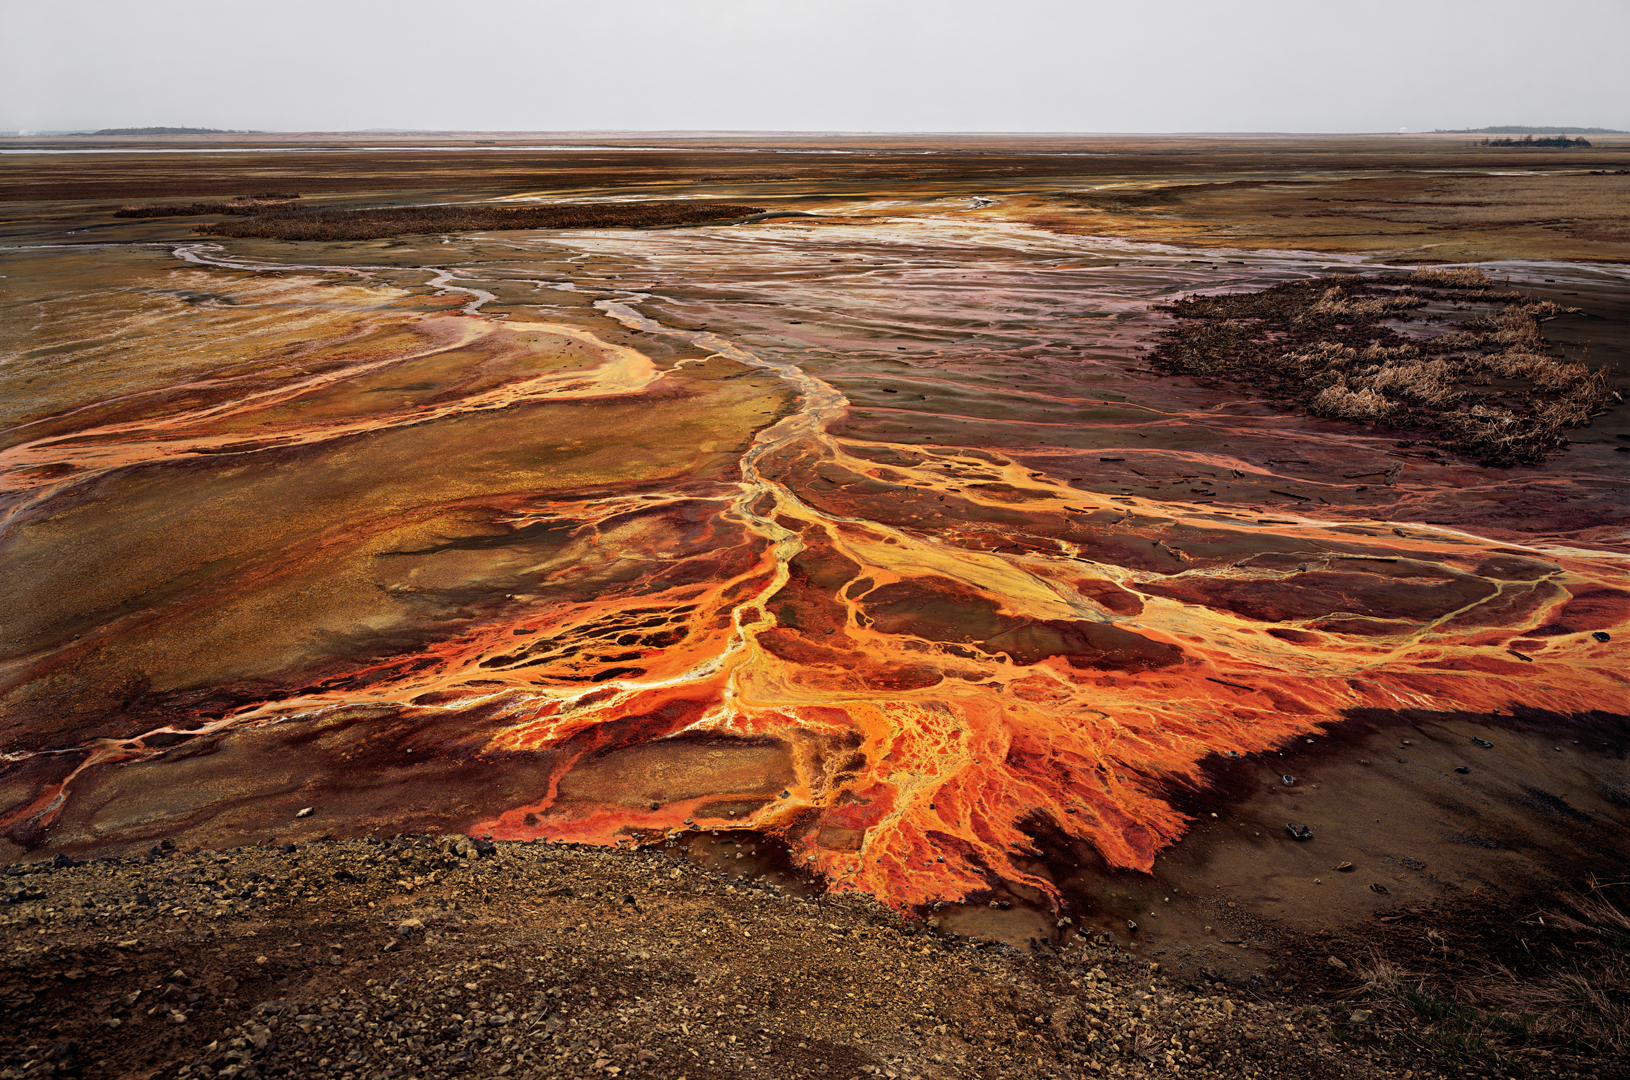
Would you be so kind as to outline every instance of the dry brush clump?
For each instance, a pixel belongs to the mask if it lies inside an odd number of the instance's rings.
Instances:
[[[505,205],[477,204],[422,206],[394,206],[325,210],[278,209],[241,220],[211,223],[196,230],[202,235],[306,241],[366,240],[412,234],[527,229],[660,228],[742,220],[763,212],[762,207],[686,200],[550,205]]]
[[[1439,1061],[1478,1062],[1520,1070],[1530,1051],[1560,1049],[1604,1061],[1630,1061],[1630,915],[1610,891],[1626,889],[1624,881],[1606,885],[1593,879],[1582,890],[1560,894],[1562,908],[1534,913],[1523,921],[1524,934],[1536,940],[1522,950],[1528,971],[1489,958],[1460,967],[1442,935],[1426,934],[1443,945],[1439,963],[1424,971],[1407,968],[1376,951],[1354,967],[1360,983],[1353,996],[1376,1013],[1371,1034],[1390,1045],[1395,1056],[1424,1055]]]
[[[1484,271],[1476,267],[1421,267],[1412,273],[1408,280],[1413,284],[1441,287],[1482,289],[1491,286],[1493,282]]]
[[[1564,430],[1586,424],[1617,400],[1604,370],[1547,356],[1541,325],[1565,311],[1553,302],[1533,302],[1515,293],[1491,294],[1492,281],[1479,268],[1422,268],[1405,280],[1336,276],[1283,284],[1251,293],[1189,297],[1161,307],[1178,321],[1165,331],[1151,359],[1158,370],[1216,379],[1250,387],[1265,398],[1299,405],[1313,415],[1427,433],[1429,442],[1492,466],[1536,464],[1565,444]],[[1487,304],[1491,309],[1442,334],[1413,340],[1399,331],[1430,301]]]

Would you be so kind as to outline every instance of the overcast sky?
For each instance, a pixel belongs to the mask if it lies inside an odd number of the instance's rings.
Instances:
[[[1199,131],[1387,131],[1516,124],[1630,127],[1630,0],[998,0],[271,0],[0,0],[0,131],[166,125],[283,131],[383,128],[484,130]]]

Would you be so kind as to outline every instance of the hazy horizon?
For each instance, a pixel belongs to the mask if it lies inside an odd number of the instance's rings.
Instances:
[[[1513,125],[1486,125],[1472,129],[1446,129],[1354,131],[1339,132],[1274,130],[1113,131],[1015,130],[970,131],[956,130],[854,130],[685,128],[652,129],[630,128],[537,129],[441,128],[268,129],[191,127],[170,134],[226,134],[279,136],[300,135],[484,135],[580,137],[591,136],[774,136],[851,138],[900,136],[1011,137],[1070,137],[1307,136],[1449,135],[1547,133],[1630,134],[1630,129],[1583,128],[1578,125]],[[0,137],[48,137],[103,134],[113,137],[127,128],[16,130],[0,129]],[[141,127],[181,129],[185,124],[155,124]]]
[[[1245,0],[1229,5],[1176,0],[1156,8],[1080,0],[1018,0],[995,13],[969,0],[831,0],[815,8],[760,0],[629,0],[614,13],[553,1],[494,0],[459,20],[425,0],[341,3],[287,0],[273,18],[197,0],[156,0],[140,5],[74,0],[45,5],[0,0],[0,131],[75,131],[154,125],[246,129],[271,133],[392,131],[1099,134],[1355,134],[1510,125],[1630,128],[1630,66],[1621,62],[1630,34],[1630,6],[1614,0],[1557,0],[1541,20],[1520,0],[1446,0],[1430,5],[1378,0],[1362,14],[1275,0]]]

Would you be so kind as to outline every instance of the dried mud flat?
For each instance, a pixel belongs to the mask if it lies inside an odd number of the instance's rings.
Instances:
[[[768,1031],[790,1074],[1010,1075],[1320,1075],[1318,1060],[1377,1075],[1610,1075],[1622,1042],[1625,837],[1626,413],[1625,149],[1490,152],[1443,140],[963,140],[953,144],[817,143],[350,151],[329,144],[242,154],[13,156],[6,183],[5,398],[0,807],[23,1004],[46,1017],[6,1036],[16,1070],[113,1062],[130,1075],[231,1074],[232,1033],[203,1059],[202,1014],[163,1027],[143,1009],[76,1025],[57,967],[149,994],[178,950],[243,934],[385,942],[321,967],[294,951],[274,981],[179,961],[217,1028],[283,993],[305,1048],[264,1036],[255,1070],[374,1075],[333,1055],[322,1012],[398,1036],[378,988],[464,963],[507,964],[560,919],[654,937],[642,951],[691,973],[637,984],[666,1011],[692,1007],[719,911],[776,923],[801,946],[776,962],[805,986],[893,970],[990,1015],[928,1025],[893,985],[846,988],[913,1033],[883,1054],[884,1030],[800,1004],[848,1036],[812,1043],[747,951],[726,965],[762,1018],[671,1055],[586,1005],[526,1063],[502,1035],[394,1060],[398,1073],[544,1069],[735,1075]],[[1215,347],[1183,375],[1154,346],[1191,314],[1228,335],[1243,295],[1304,297],[1240,340],[1295,343],[1287,363],[1330,386],[1211,379]],[[435,210],[435,233],[297,242],[195,235],[265,191],[301,192],[302,221],[361,214],[392,234],[432,203],[475,206],[475,217]],[[548,1025],[527,992],[600,1000],[629,972],[596,961],[564,983],[570,949],[538,943],[530,980],[460,1011]],[[1408,301],[1450,344],[1427,342],[1371,283],[1442,259],[1477,259],[1505,309],[1438,288]],[[1485,468],[1421,409],[1501,425],[1575,386],[1514,468]],[[491,229],[509,206],[662,225],[685,200],[765,212],[746,222],[665,229]],[[492,834],[499,857],[449,862],[421,847],[411,877],[370,834]],[[1163,1033],[1215,1021],[1225,996],[1259,1025],[1258,1040]],[[638,921],[585,915],[594,874],[643,906]],[[181,1040],[148,1062],[118,1048],[126,1019]],[[647,883],[652,852],[749,876],[728,886],[688,870]],[[975,992],[974,959],[1020,984],[1019,996]],[[1317,1006],[1282,1043],[1274,1002]],[[116,217],[120,205],[171,202],[194,216]],[[156,960],[144,968],[109,952],[133,936]],[[1122,1023],[1156,993],[1148,1037]],[[322,891],[286,905],[291,871]],[[403,906],[430,931],[393,936]]]

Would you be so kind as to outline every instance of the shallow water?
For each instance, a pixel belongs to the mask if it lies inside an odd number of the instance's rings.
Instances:
[[[863,225],[790,222],[644,233],[526,234],[322,248],[295,264],[286,244],[19,252],[32,328],[7,365],[22,406],[6,436],[0,604],[10,615],[2,707],[10,717],[6,828],[23,845],[135,844],[183,830],[206,842],[242,842],[314,803],[325,830],[454,826],[481,834],[623,842],[723,826],[779,834],[806,867],[904,906],[979,894],[998,879],[1050,893],[1055,886],[1021,857],[1038,827],[1089,841],[1110,866],[1143,869],[1189,826],[1169,797],[1215,755],[1261,752],[1362,709],[1620,709],[1630,593],[1622,589],[1624,480],[1611,446],[1578,446],[1545,468],[1498,473],[1400,452],[1395,434],[1275,412],[1236,394],[1147,372],[1139,353],[1165,319],[1150,306],[1187,290],[1254,287],[1355,265],[1323,254],[1204,252],[1054,234],[952,210],[968,200],[899,201],[899,217]],[[51,292],[65,274],[90,274],[98,303]],[[1545,266],[1588,279],[1600,269]]]

